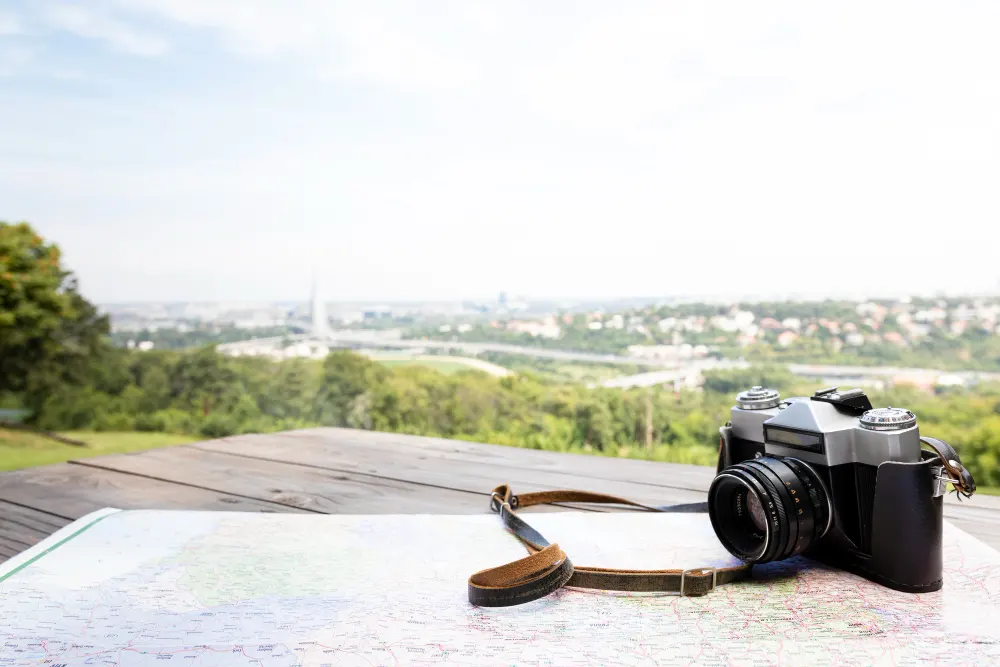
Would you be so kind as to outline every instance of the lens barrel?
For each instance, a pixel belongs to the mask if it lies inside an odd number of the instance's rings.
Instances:
[[[828,494],[818,474],[807,464],[796,459],[765,456],[731,466],[721,471],[710,487],[708,496],[709,514],[718,538],[731,553],[744,561],[762,563],[783,559],[800,554],[827,532],[831,519],[831,506]]]

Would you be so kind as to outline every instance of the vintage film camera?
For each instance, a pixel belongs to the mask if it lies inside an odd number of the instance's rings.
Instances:
[[[915,414],[897,407],[874,409],[861,388],[844,391],[833,388],[819,391],[813,396],[782,399],[776,390],[754,387],[739,394],[728,424],[720,429],[722,437],[717,474],[709,490],[709,512],[714,529],[723,545],[734,555],[753,564],[785,559],[799,554],[854,573],[894,589],[911,592],[935,591],[942,586],[942,497],[949,482],[961,495],[970,496],[976,486],[953,449],[941,440],[920,437]],[[935,451],[922,450],[922,442]]]

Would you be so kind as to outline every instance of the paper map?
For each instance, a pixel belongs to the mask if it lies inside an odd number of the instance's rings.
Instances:
[[[426,664],[815,665],[968,665],[1000,662],[1000,554],[947,523],[945,541],[946,580],[943,591],[922,595],[901,593],[801,559],[770,568],[754,581],[724,586],[703,597],[611,594],[566,590],[521,607],[478,609],[467,602],[466,579],[471,572],[521,557],[525,551],[494,516],[336,516],[108,510],[85,517],[0,567],[0,667],[33,666],[263,667]],[[704,515],[664,514],[532,513],[530,522],[563,547],[576,564],[642,568],[719,565],[731,562]]]

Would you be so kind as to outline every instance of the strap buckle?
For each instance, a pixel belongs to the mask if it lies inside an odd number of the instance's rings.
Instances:
[[[490,505],[492,510],[498,512],[502,518],[503,514],[503,510],[506,506],[507,510],[511,510],[510,504],[504,500],[504,499],[498,492],[493,492],[491,495],[491,500]]]
[[[712,574],[712,585],[705,593],[713,591],[717,584],[717,569],[714,567],[700,567],[682,570],[679,589],[679,595],[682,597],[687,596],[684,588],[685,578],[688,573],[705,575],[710,570]]]
[[[944,496],[947,491],[947,484],[957,485],[960,481],[948,474],[944,466],[938,466],[932,469],[932,478],[934,485],[932,496],[933,498]]]
[[[951,484],[958,499],[961,501],[963,497],[970,497],[972,493],[965,490],[964,482],[961,477],[952,474],[947,467],[942,465],[932,469],[932,478],[934,485],[932,496],[934,498],[946,495],[947,491],[947,484]],[[949,463],[955,463],[954,461]]]
[[[512,495],[509,502],[505,501],[503,497],[495,491],[491,493],[490,509],[499,513],[502,518],[504,508],[511,512],[519,506],[517,495]]]

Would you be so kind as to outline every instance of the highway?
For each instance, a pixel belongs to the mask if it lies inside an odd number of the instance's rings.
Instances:
[[[263,346],[280,344],[284,341],[298,342],[307,340],[321,342],[331,347],[350,347],[354,348],[444,350],[456,351],[475,356],[485,352],[495,352],[516,355],[576,362],[612,364],[661,368],[680,368],[680,362],[673,360],[647,360],[618,355],[565,350],[557,350],[501,343],[479,343],[405,339],[348,331],[332,332],[321,338],[311,334],[302,334],[221,344],[216,347],[220,353],[237,353],[244,350],[256,349]]]
[[[657,369],[637,374],[618,377],[604,382],[602,386],[619,388],[640,387],[678,383],[690,385],[698,380],[703,370],[744,368],[750,365],[745,361],[709,359],[660,360],[640,359],[621,355],[592,353],[580,351],[551,349],[492,342],[464,342],[402,339],[397,332],[339,330],[319,336],[312,334],[303,334],[222,344],[216,347],[223,354],[250,354],[268,347],[282,346],[287,342],[307,341],[332,347],[377,349],[441,350],[475,356],[488,352],[493,352],[571,362],[638,366]],[[972,371],[946,371],[931,369],[876,366],[858,366],[803,364],[788,364],[789,371],[798,376],[849,381],[902,380],[932,383],[942,376],[951,376],[966,385],[985,381],[1000,381],[1000,373],[987,373]]]

